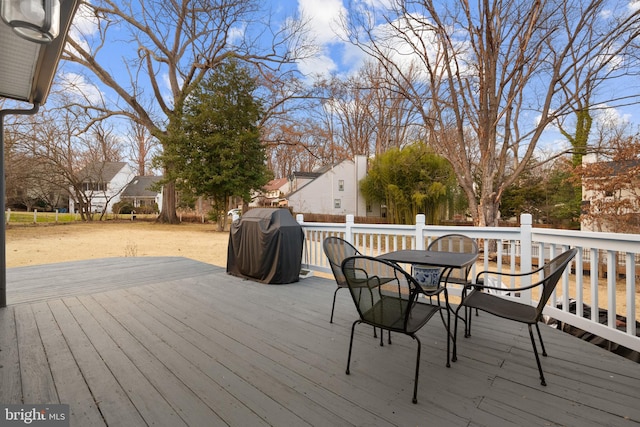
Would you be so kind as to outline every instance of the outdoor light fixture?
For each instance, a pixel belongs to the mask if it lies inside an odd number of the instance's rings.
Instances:
[[[2,20],[10,26],[18,36],[30,41],[43,44],[49,43],[58,36],[60,23],[60,4],[59,0],[0,0],[1,6],[0,13]]]

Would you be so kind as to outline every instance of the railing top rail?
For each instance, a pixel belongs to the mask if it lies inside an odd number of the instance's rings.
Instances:
[[[634,253],[640,253],[640,235],[620,233],[609,233],[591,232],[571,230],[545,229],[543,228],[533,228],[532,233],[532,240],[537,241],[562,245],[583,247]]]

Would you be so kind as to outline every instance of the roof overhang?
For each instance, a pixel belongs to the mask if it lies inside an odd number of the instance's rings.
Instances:
[[[48,44],[38,44],[19,37],[4,21],[0,20],[0,97],[42,105],[46,101],[66,40],[67,34],[80,0],[60,0],[60,35]]]

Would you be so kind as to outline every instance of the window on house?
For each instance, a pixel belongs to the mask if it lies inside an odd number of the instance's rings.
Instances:
[[[104,191],[106,190],[106,186],[104,183],[100,182],[99,183],[93,182],[84,182],[83,185],[83,191],[87,192],[92,191]]]
[[[339,180],[338,183],[338,187],[339,191],[344,191],[344,180]]]
[[[341,208],[341,199],[334,199],[334,208],[338,209]]]

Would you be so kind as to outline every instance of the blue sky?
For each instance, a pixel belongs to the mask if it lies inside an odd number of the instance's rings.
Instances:
[[[309,34],[319,47],[318,53],[315,57],[300,61],[297,66],[300,72],[307,75],[312,74],[326,75],[333,74],[341,74],[346,75],[356,72],[366,59],[361,50],[340,37],[341,30],[339,24],[339,17],[347,12],[347,5],[350,0],[272,0],[264,6],[271,7],[276,17],[297,14],[307,22]],[[608,109],[604,115],[615,120],[626,120],[640,125],[640,115],[636,106]],[[355,4],[374,10],[390,0],[354,0]],[[547,145],[552,149],[558,141],[567,141],[550,131],[546,139]],[[124,72],[121,58],[123,52],[117,52],[111,67],[115,69],[121,68]],[[89,31],[90,24],[85,24],[82,19],[75,19],[74,24],[84,27],[85,31]],[[626,6],[630,8],[638,7],[640,1],[629,1]],[[73,74],[67,76],[77,79],[77,84],[85,85],[81,78]],[[93,96],[98,96],[98,90],[85,87],[86,91],[93,92]],[[633,80],[633,86],[640,86]],[[620,90],[618,86],[611,90]]]
[[[341,40],[337,33],[339,29],[338,18],[346,10],[343,4],[343,0],[272,0],[263,6],[272,11],[274,16],[271,22],[274,26],[281,25],[283,20],[293,15],[300,16],[305,21],[308,35],[319,47],[319,52],[315,57],[306,59],[297,63],[297,67],[302,74],[309,75],[313,74],[328,75],[332,73],[349,73],[358,69],[365,59],[361,51],[356,47]],[[135,56],[135,52],[128,53],[121,50],[127,46],[120,43],[115,43],[111,46],[107,45],[101,48],[101,55],[110,49],[114,60],[106,61],[102,57],[99,63],[116,73],[125,71],[122,62],[122,58],[128,56]],[[79,9],[74,20],[74,26],[71,31],[71,37],[77,31],[87,34],[95,33],[96,27],[91,18],[83,16],[82,9]],[[114,27],[109,30],[114,34],[118,29]],[[245,31],[241,27],[238,31]]]
[[[272,0],[272,4],[278,4],[285,5],[285,10],[295,8],[300,15],[308,17],[311,33],[322,48],[320,54],[317,58],[299,63],[298,67],[302,73],[314,73],[326,75],[332,73],[349,74],[357,71],[366,58],[360,49],[346,42],[340,37],[341,31],[339,24],[340,16],[348,13],[347,6],[349,0]],[[609,121],[615,123],[626,122],[634,123],[636,127],[640,124],[640,108],[636,105],[608,108],[605,104],[602,110],[594,111],[595,122]],[[640,85],[637,77],[631,77],[628,82],[629,87],[618,81],[611,87],[602,87],[599,94],[604,97],[611,96],[608,92],[618,95],[621,90],[632,90],[639,94]],[[552,151],[561,149],[560,145],[568,144],[566,140],[555,128],[550,128],[540,148]],[[366,7],[372,10],[385,6],[390,0],[355,0],[354,4]],[[626,9],[630,11],[640,8],[640,0],[630,0],[626,2],[622,1],[615,2],[622,10]]]

